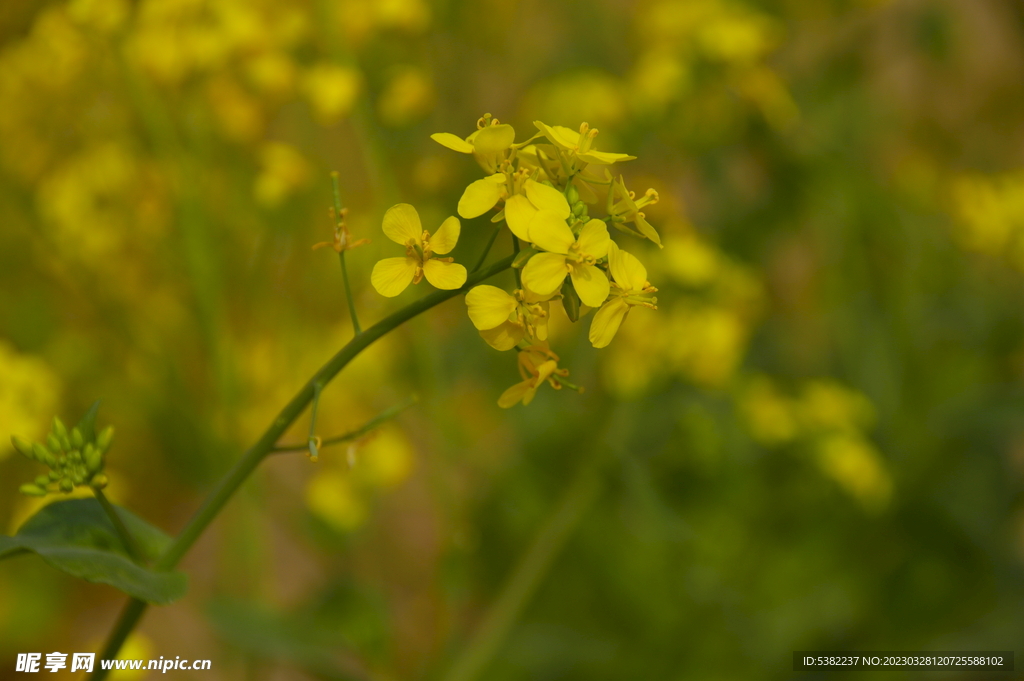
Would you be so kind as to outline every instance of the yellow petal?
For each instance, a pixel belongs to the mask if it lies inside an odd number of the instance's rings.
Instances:
[[[435,259],[430,259],[424,265],[423,271],[428,282],[436,288],[446,290],[452,290],[460,288],[465,282],[467,278],[467,269],[460,264],[445,262]]]
[[[502,408],[509,408],[519,403],[528,393],[532,394],[536,390],[532,386],[530,381],[527,380],[516,384],[507,389],[498,399],[498,405]]]
[[[512,349],[522,340],[525,335],[525,330],[522,325],[507,321],[491,329],[478,331],[482,338],[491,346],[500,351],[506,351]]]
[[[620,297],[615,297],[604,305],[595,313],[589,333],[589,338],[594,348],[604,348],[611,342],[625,317],[629,309],[629,305]]]
[[[643,235],[650,240],[657,244],[659,248],[663,248],[660,237],[655,229],[646,221],[642,215],[637,214],[634,221],[635,224]]]
[[[610,283],[602,270],[592,265],[573,265],[570,272],[573,285],[582,303],[590,307],[599,307],[604,303],[610,293]]]
[[[432,251],[439,254],[447,254],[454,248],[459,238],[461,226],[459,220],[453,216],[449,216],[442,224],[434,234],[430,237],[429,241]]]
[[[516,300],[506,292],[498,287],[487,285],[479,285],[470,290],[466,297],[466,302],[470,319],[478,330],[485,330],[492,329],[509,320],[509,316],[516,308]]]
[[[396,257],[381,260],[376,263],[371,274],[371,283],[378,293],[387,297],[395,297],[405,290],[411,282],[415,274],[417,263],[415,259],[410,257]]]
[[[526,195],[534,206],[541,210],[549,210],[555,212],[563,220],[569,217],[571,211],[564,194],[556,189],[532,180],[527,180],[525,184]]]
[[[448,148],[457,152],[469,154],[473,152],[474,147],[463,139],[451,133],[436,133],[431,135],[431,139]]]
[[[539,294],[546,295],[556,292],[561,285],[568,271],[566,264],[566,258],[562,255],[554,253],[539,253],[530,258],[523,270],[522,275],[523,284]]]
[[[578,158],[584,162],[602,165],[610,165],[619,162],[634,160],[636,157],[630,155],[618,153],[602,152],[594,150],[590,150],[589,152],[578,155]]]
[[[535,380],[535,385],[539,386],[544,381],[557,369],[557,363],[553,360],[548,360],[537,366],[538,374]],[[528,400],[524,400],[524,404],[528,404]]]
[[[510,229],[517,237],[526,241],[531,241],[529,234],[529,225],[533,218],[537,214],[537,210],[525,196],[519,195],[511,196],[506,202],[505,207],[505,219]]]
[[[533,125],[542,133],[555,145],[565,151],[569,151],[575,149],[578,144],[579,138],[579,133],[570,129],[559,126],[549,126],[540,121],[535,121]]]
[[[575,243],[575,238],[563,218],[559,217],[557,213],[546,210],[540,210],[534,217],[529,226],[530,241],[542,249],[554,253],[567,254],[570,246]]]
[[[462,218],[470,219],[482,215],[495,206],[501,196],[501,182],[505,179],[503,174],[496,174],[473,182],[467,187],[458,203],[458,213]]]
[[[581,253],[596,258],[601,258],[607,255],[610,240],[606,225],[602,220],[592,219],[582,229],[578,240]]]
[[[415,208],[411,204],[400,203],[388,209],[383,218],[383,231],[389,238],[397,243],[404,245],[411,239],[419,242],[423,231],[420,219]]]
[[[515,132],[511,125],[504,124],[494,126],[489,126],[479,130],[474,138],[473,143],[474,150],[478,153],[484,155],[495,155],[509,148],[514,142]]]
[[[619,248],[614,242],[610,242],[608,254],[609,265],[612,276],[620,288],[626,291],[641,291],[647,282],[647,272],[645,268],[635,256]]]

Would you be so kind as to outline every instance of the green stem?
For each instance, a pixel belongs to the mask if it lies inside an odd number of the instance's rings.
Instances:
[[[137,563],[142,564],[143,560],[143,554],[139,549],[132,536],[117,513],[115,508],[100,489],[93,487],[92,489],[98,501],[105,512],[110,519],[125,548],[132,559]]]
[[[385,410],[360,427],[347,433],[322,440],[319,448],[355,440],[370,432],[381,424],[393,418],[402,411],[418,401],[417,397],[413,395],[402,402]],[[281,445],[273,447],[271,453],[280,453],[302,451],[308,449],[306,444],[295,444],[293,445]]]
[[[518,238],[513,233],[512,237],[513,249],[513,258],[520,253],[520,243]],[[521,272],[519,268],[514,268],[514,273],[517,286],[518,289],[522,289]]]
[[[349,279],[345,255],[345,249],[343,248],[339,253],[339,257],[345,291],[351,319],[355,335],[361,334],[362,330],[358,318],[353,294]],[[342,210],[339,185],[338,173],[336,171],[331,173],[336,219],[342,220]]]
[[[493,232],[488,241],[476,264],[471,271],[476,272],[483,264],[502,228],[500,224]]]
[[[516,566],[491,609],[487,612],[475,635],[444,677],[444,681],[471,681],[477,677],[494,655],[519,617],[568,538],[597,497],[601,487],[597,466],[587,463],[578,473],[553,512],[538,533],[529,549]]]
[[[286,405],[259,439],[235,464],[210,494],[185,527],[155,563],[154,568],[158,570],[170,570],[178,563],[238,489],[266,456],[274,450],[275,444],[311,402],[317,384],[326,385],[365,348],[408,320],[468,290],[473,286],[509,268],[513,259],[509,256],[469,276],[460,289],[435,291],[408,305],[357,335],[314,374],[305,385]],[[126,607],[113,632],[105,650],[105,658],[114,657],[125,639],[132,630],[144,611],[147,604],[133,599]],[[105,677],[107,671],[97,668],[93,675],[93,681],[99,681]]]

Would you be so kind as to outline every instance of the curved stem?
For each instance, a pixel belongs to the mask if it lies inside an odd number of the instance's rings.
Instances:
[[[513,234],[512,236],[513,250],[513,258],[520,253],[520,243],[518,237]],[[516,268],[514,271],[517,288],[522,289],[521,270]]]
[[[313,399],[316,385],[326,385],[363,350],[377,340],[410,319],[466,291],[473,286],[509,268],[514,257],[509,256],[469,276],[460,289],[435,291],[408,305],[357,335],[316,372],[282,410],[259,439],[220,481],[185,527],[155,563],[154,568],[158,570],[170,570],[178,563],[224,506],[264,458],[274,450],[275,444]],[[132,599],[123,612],[109,640],[104,653],[106,658],[113,658],[142,615],[146,607],[144,602]],[[97,668],[92,677],[93,681],[99,681],[106,676],[106,670]]]

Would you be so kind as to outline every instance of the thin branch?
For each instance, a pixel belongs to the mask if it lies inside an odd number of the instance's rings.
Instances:
[[[401,412],[419,400],[414,394],[402,402],[385,410],[358,428],[347,433],[322,440],[320,444],[320,449],[329,446],[356,440],[373,430],[383,423],[395,417]],[[270,453],[282,453],[302,451],[308,450],[306,444],[277,445],[271,449]]]
[[[488,241],[476,264],[471,271],[476,272],[483,264],[502,228],[500,224],[493,232]]]
[[[345,255],[346,249],[342,248],[339,252],[339,259],[343,277],[343,281],[351,319],[355,335],[361,334],[362,330],[358,318],[353,294],[349,279]],[[331,173],[335,210],[335,214],[338,220],[342,220],[342,208],[341,204],[338,173],[336,171]]]

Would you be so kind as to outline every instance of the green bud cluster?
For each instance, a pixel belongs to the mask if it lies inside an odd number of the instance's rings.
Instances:
[[[33,482],[20,486],[20,493],[35,496],[44,496],[52,492],[70,493],[76,487],[86,485],[99,489],[106,487],[108,480],[103,471],[105,464],[105,455],[110,446],[113,436],[113,426],[108,426],[92,439],[88,441],[77,426],[69,430],[58,417],[54,417],[52,429],[47,435],[44,444],[38,442],[30,443],[16,436],[11,438],[14,448],[29,459],[48,466],[50,470],[49,474],[37,476]]]

